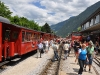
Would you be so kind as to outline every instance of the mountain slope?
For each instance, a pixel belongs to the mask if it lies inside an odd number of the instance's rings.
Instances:
[[[52,25],[50,26],[53,31],[57,32],[62,26],[66,24],[66,21],[65,21],[58,23],[54,25]]]
[[[99,8],[100,8],[100,1],[98,2],[93,5],[89,7],[84,11],[78,15],[74,17],[69,18],[69,19],[54,25],[51,25],[51,28],[56,34],[60,36],[65,37],[69,34],[67,33],[71,33],[73,31],[77,31],[77,29],[83,21],[87,18]]]

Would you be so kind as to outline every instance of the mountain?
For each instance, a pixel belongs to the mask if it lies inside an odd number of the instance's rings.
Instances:
[[[56,33],[63,25],[65,25],[67,20],[66,19],[65,21],[58,23],[54,25],[52,25],[50,26],[52,30]]]
[[[79,25],[92,14],[99,8],[100,8],[100,1],[96,3],[89,7],[84,11],[78,15],[73,17],[71,17],[68,19],[64,21],[58,23],[54,25],[52,25],[50,26],[52,30],[56,33],[56,35],[63,37],[65,37],[70,33],[74,31],[77,31],[77,28],[81,26]]]

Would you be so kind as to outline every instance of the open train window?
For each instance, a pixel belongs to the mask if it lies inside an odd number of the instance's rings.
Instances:
[[[22,42],[25,42],[25,31],[22,31]]]
[[[37,34],[35,32],[34,36],[34,39],[37,39]]]
[[[14,31],[12,34],[12,39],[17,39],[18,37],[18,32]]]
[[[10,41],[10,34],[11,30],[7,29],[5,31],[4,39]]]
[[[76,36],[81,36],[83,34],[79,33],[74,33],[71,35]]]
[[[27,41],[31,41],[31,39],[32,33],[30,32],[26,32],[26,39]]]
[[[32,33],[31,38],[31,40],[34,40],[34,33]]]

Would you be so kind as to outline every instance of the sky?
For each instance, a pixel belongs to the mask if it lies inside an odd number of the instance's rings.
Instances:
[[[25,17],[29,19],[29,20],[33,20],[39,24],[41,26],[42,26],[46,23],[48,23],[50,25],[56,24],[60,22],[68,19],[73,16],[76,16],[82,12],[88,7],[94,4],[100,0],[2,0],[0,1],[4,2],[7,7],[8,5],[8,7],[12,13],[12,16],[18,15],[20,17]]]

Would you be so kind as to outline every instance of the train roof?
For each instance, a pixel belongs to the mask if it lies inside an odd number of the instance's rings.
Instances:
[[[47,33],[45,32],[39,31],[32,29],[24,27],[19,25],[14,24],[10,24],[12,25],[19,28],[26,29],[38,32],[43,33]],[[50,34],[52,33],[48,33],[46,34]]]
[[[9,20],[8,19],[1,16],[0,17],[0,22],[8,24],[14,26],[18,28],[26,29],[38,32],[43,33],[47,33],[45,32],[39,31],[28,28],[18,25],[14,24],[11,24]],[[50,34],[52,33],[48,33],[46,34]]]
[[[0,22],[9,23],[10,25],[10,21],[8,19],[1,16],[0,17]]]

